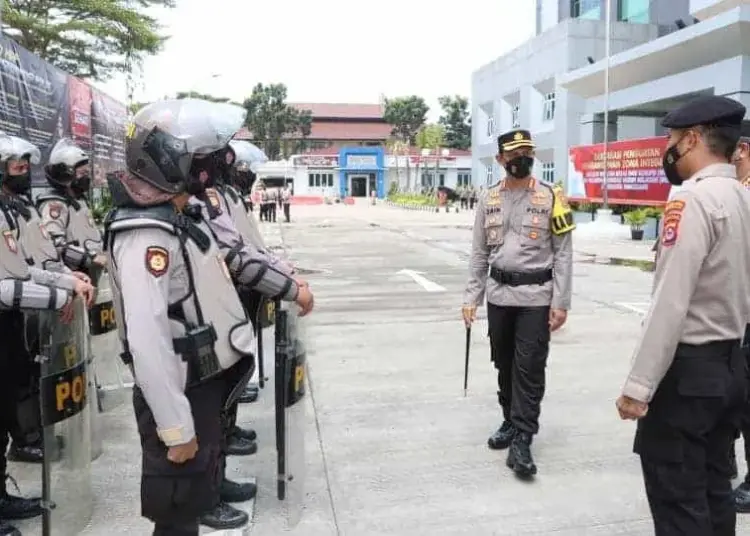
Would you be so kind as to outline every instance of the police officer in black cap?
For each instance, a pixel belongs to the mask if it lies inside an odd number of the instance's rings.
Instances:
[[[662,160],[668,182],[683,187],[666,206],[651,303],[617,407],[622,419],[638,420],[633,452],[639,454],[656,536],[734,536],[736,516],[732,498],[730,453],[747,395],[746,363],[740,344],[750,312],[750,203],[730,161],[735,150],[746,108],[732,99],[711,96],[698,98],[667,115],[661,124],[669,130],[669,143]]]

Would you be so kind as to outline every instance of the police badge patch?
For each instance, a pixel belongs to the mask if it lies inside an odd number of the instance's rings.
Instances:
[[[58,203],[52,203],[50,206],[49,213],[51,218],[54,219],[59,219],[61,214],[61,205]]]
[[[145,259],[146,267],[149,273],[156,277],[160,277],[168,271],[169,265],[169,254],[167,250],[161,247],[155,246],[151,246],[146,249],[146,254]]]
[[[4,231],[3,236],[5,243],[8,249],[14,254],[18,252],[18,247],[17,242],[14,236],[12,231]]]
[[[206,189],[206,195],[208,200],[211,206],[215,209],[220,209],[221,207],[217,192],[212,189]]]

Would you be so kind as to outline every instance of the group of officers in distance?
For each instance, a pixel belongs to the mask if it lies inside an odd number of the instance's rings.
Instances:
[[[741,429],[750,465],[750,409],[748,387],[750,300],[750,193],[741,180],[750,175],[750,139],[741,137],[746,107],[729,97],[700,97],[669,113],[661,123],[669,132],[662,165],[668,182],[681,188],[665,207],[656,263],[650,308],[643,322],[628,374],[615,405],[621,419],[637,421],[633,451],[638,453],[656,536],[728,536],[736,534],[736,512],[750,512],[750,476],[736,489],[732,490],[734,443]],[[508,449],[507,464],[519,477],[530,478],[538,471],[531,453],[532,438],[537,434],[551,334],[565,323],[571,303],[573,217],[562,192],[531,177],[535,148],[528,131],[517,130],[499,136],[497,160],[508,176],[479,199],[474,226],[469,280],[464,298],[463,317],[468,328],[475,319],[477,306],[486,299],[492,360],[498,373],[498,399],[503,415],[502,426],[488,439],[490,449]]]
[[[11,457],[33,463],[45,456],[39,435],[30,439],[20,434],[16,408],[28,375],[39,374],[24,337],[25,313],[59,309],[61,322],[71,321],[73,299],[80,295],[90,307],[98,278],[106,267],[109,276],[123,350],[121,357],[135,378],[133,404],[142,446],[141,514],[155,523],[153,535],[198,536],[201,523],[216,529],[242,528],[249,516],[228,504],[252,499],[256,492],[254,484],[232,482],[224,477],[226,455],[255,453],[255,431],[236,427],[237,403],[257,399],[257,388],[247,387],[256,365],[254,353],[259,317],[268,300],[296,303],[302,316],[311,312],[315,303],[309,285],[295,275],[294,268],[265,249],[254,218],[233,183],[246,192],[252,186],[244,142],[231,140],[244,122],[245,110],[232,105],[189,99],[161,101],[146,107],[135,116],[126,140],[126,171],[108,177],[115,208],[108,214],[102,235],[92,219],[86,199],[89,188],[88,156],[67,138],[54,146],[45,169],[52,191],[31,200],[30,166],[40,162],[40,150],[26,140],[0,134],[0,318],[1,339],[0,373],[0,471],[7,476],[6,450],[12,435]],[[41,498],[25,499],[8,494],[3,480],[0,490],[0,536],[18,536],[20,532],[5,520],[32,518],[44,512]]]

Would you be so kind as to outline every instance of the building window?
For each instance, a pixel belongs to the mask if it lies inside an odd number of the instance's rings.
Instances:
[[[489,117],[487,123],[487,137],[491,138],[494,136],[495,130],[495,122],[494,117]]]
[[[471,173],[469,172],[458,172],[457,177],[457,186],[469,186],[471,183]]]
[[[521,105],[517,104],[512,107],[511,118],[512,128],[520,128],[520,106]]]
[[[547,122],[553,120],[555,115],[555,92],[551,92],[544,95],[543,108],[543,121]]]
[[[602,0],[571,0],[571,18],[593,19],[596,20],[602,18]]]
[[[493,167],[490,163],[489,165],[486,165],[486,184],[490,186],[493,182]]]
[[[555,183],[555,163],[542,163],[542,178],[541,176],[542,181],[551,184]]]
[[[631,23],[635,23],[648,24],[650,21],[649,10],[650,4],[652,0],[618,0],[618,20]]]
[[[333,187],[333,173],[308,173],[308,186],[311,188],[329,187]]]

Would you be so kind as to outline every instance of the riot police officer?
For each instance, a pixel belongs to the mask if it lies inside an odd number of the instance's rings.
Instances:
[[[638,419],[633,451],[640,456],[646,492],[657,536],[698,534],[733,535],[736,529],[736,515],[732,498],[730,453],[747,396],[746,361],[740,345],[750,313],[750,203],[730,161],[735,150],[746,109],[741,103],[725,97],[710,96],[697,98],[668,114],[661,123],[669,132],[669,141],[662,160],[668,182],[682,187],[665,208],[651,303],[617,407],[621,419]]]
[[[187,207],[190,198],[205,189],[199,178],[209,154],[223,148],[244,121],[245,112],[240,107],[191,99],[159,101],[138,111],[129,132],[126,148],[127,173],[111,184],[115,208],[105,223],[105,242],[124,351],[123,358],[134,369],[134,405],[143,451],[141,491],[142,515],[155,522],[154,535],[198,536],[200,514],[215,509],[221,477],[221,424],[217,416],[230,406],[237,392],[227,395],[227,385],[252,372],[252,329],[236,293],[231,275],[283,300],[296,301],[307,314],[312,308],[312,294],[305,288],[248,251],[221,250],[200,212]],[[231,519],[226,529],[248,521]]]
[[[41,224],[40,216],[30,198],[31,182],[30,164],[40,162],[40,152],[37,147],[25,140],[14,136],[0,135],[0,204],[17,226],[17,239],[29,265],[42,270],[49,284],[72,291],[76,289],[79,280],[85,284],[80,287],[87,287],[90,279],[83,273],[73,274],[63,265],[46,229]],[[40,431],[38,404],[39,365],[32,358],[40,353],[38,348],[28,348],[16,362],[27,371],[19,375],[19,416],[19,422],[12,434],[13,440],[8,455],[11,460],[37,463],[43,462],[42,437]],[[15,332],[13,336],[23,338],[23,332]],[[18,347],[26,346],[19,340]]]
[[[477,306],[486,294],[491,353],[498,377],[498,400],[503,412],[504,422],[488,441],[490,449],[504,449],[510,447],[506,464],[520,477],[531,477],[537,472],[530,449],[533,436],[538,432],[540,408],[545,388],[545,370],[549,349],[550,334],[565,323],[571,302],[572,270],[572,213],[561,191],[533,178],[531,173],[534,162],[534,144],[527,130],[513,130],[498,137],[498,162],[506,169],[507,177],[481,197],[476,208],[469,279],[462,314],[468,327],[474,319]]]
[[[38,196],[36,202],[44,225],[56,246],[64,263],[73,270],[80,271],[89,275],[95,285],[106,262],[106,257],[101,254],[101,235],[94,221],[86,199],[90,185],[89,159],[86,153],[67,138],[62,138],[52,149],[45,170],[46,178],[53,191]]]
[[[227,198],[219,192],[219,188],[224,189],[224,183],[234,161],[234,150],[228,145],[206,157],[196,160],[196,170],[205,190],[191,199],[190,203],[201,208],[204,218],[219,244],[230,251],[229,255],[234,256],[240,254],[259,259],[290,277],[290,273],[286,271],[273,259],[255,249],[236,228],[235,221],[246,221],[244,207],[235,209],[233,218],[227,203]],[[216,529],[231,528],[233,519],[243,518],[245,514],[227,503],[245,502],[253,498],[257,491],[255,485],[251,483],[242,484],[231,481],[224,475],[219,492],[220,501],[213,510],[204,514],[201,518],[201,523]],[[222,473],[226,471],[226,455],[249,455],[257,453],[256,434],[254,430],[244,430],[236,426],[238,398],[224,413],[224,438],[221,461]],[[249,285],[238,285],[242,302],[245,306],[242,296],[248,293],[263,295]],[[236,382],[228,386],[229,389],[246,389],[248,378],[238,378]],[[256,312],[244,307],[251,321]],[[233,272],[236,281],[242,274]]]
[[[5,204],[0,211],[0,294],[0,393],[0,476],[0,536],[20,536],[20,532],[4,521],[15,519],[25,519],[42,515],[44,509],[39,498],[23,498],[8,494],[6,483],[8,477],[6,451],[9,441],[9,435],[17,426],[17,414],[19,375],[21,370],[20,382],[28,382],[28,362],[32,359],[27,350],[25,340],[25,312],[48,310],[58,310],[62,312],[61,320],[68,322],[72,317],[72,293],[64,288],[69,279],[28,265],[27,255],[19,241],[19,225]],[[93,288],[77,279],[73,291],[90,302],[93,295]],[[14,171],[24,167],[13,164]],[[32,153],[28,159],[35,159]],[[3,184],[6,177],[3,173]]]

